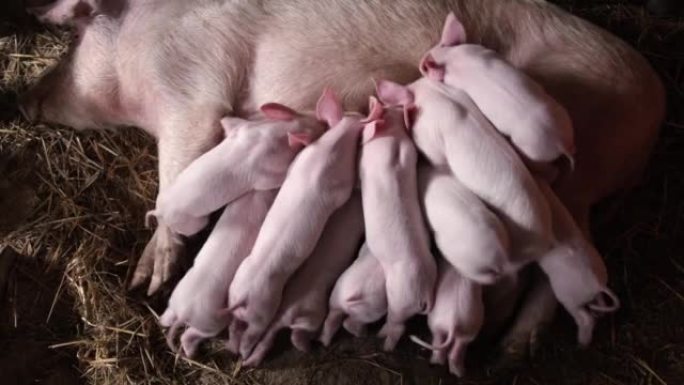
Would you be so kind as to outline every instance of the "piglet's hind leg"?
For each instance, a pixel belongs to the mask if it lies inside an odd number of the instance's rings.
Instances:
[[[321,343],[325,346],[329,346],[334,336],[340,328],[345,318],[346,314],[339,310],[331,310],[326,319],[321,333],[320,339]]]

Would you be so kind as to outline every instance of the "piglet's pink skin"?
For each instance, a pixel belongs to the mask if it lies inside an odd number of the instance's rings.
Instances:
[[[469,279],[484,284],[493,284],[500,278],[503,272],[512,270],[509,252],[509,240],[508,233],[504,225],[499,219],[483,202],[448,171],[441,171],[429,165],[423,165],[418,170],[421,200],[427,221],[433,233],[436,244],[445,259]]]
[[[248,359],[242,363],[247,366],[259,365],[272,346],[278,331],[287,328],[292,329],[291,342],[299,350],[308,352],[311,339],[315,338],[326,317],[329,296],[335,282],[354,259],[363,235],[363,213],[360,194],[355,192],[348,202],[334,213],[329,220],[319,241],[311,255],[286,285],[281,305],[271,325]]]
[[[423,74],[435,80],[442,81],[448,86],[464,90],[473,100],[487,118],[500,132],[509,137],[515,146],[528,158],[534,162],[541,163],[551,162],[564,155],[572,164],[575,150],[574,133],[571,118],[565,109],[549,95],[545,91],[542,86],[507,62],[495,52],[480,45],[466,44],[466,35],[463,25],[451,12],[446,19],[440,43],[425,56],[420,67]]]
[[[282,105],[272,103],[262,106],[261,113],[250,120],[226,117],[220,120],[225,132],[225,139],[217,146],[197,159],[186,168],[169,188],[161,193],[155,210],[148,213],[148,218],[155,217],[176,232],[187,236],[195,234],[207,225],[209,214],[251,190],[268,190],[280,187],[286,175],[289,165],[304,146],[316,140],[325,130],[325,125],[312,116],[302,115]]]
[[[99,0],[58,0],[43,6],[32,7],[27,9],[30,13],[36,15],[41,22],[59,25],[71,24],[76,26],[80,29],[84,28],[89,20],[95,15],[96,11],[99,7]]]
[[[619,299],[607,286],[607,271],[601,256],[591,243],[586,239],[566,208],[547,184],[539,183],[550,203],[553,214],[553,226],[557,241],[556,246],[543,256],[538,262],[543,271],[547,274],[553,291],[557,299],[575,320],[578,327],[578,341],[581,346],[587,346],[591,341],[596,319],[600,315],[616,311],[620,305]]]
[[[484,316],[484,308],[482,296],[482,286],[464,277],[446,261],[442,259],[439,264],[439,279],[436,293],[435,304],[428,316],[428,324],[432,334],[432,345],[427,344],[412,335],[413,341],[433,351],[431,363],[443,365],[448,361],[449,371],[460,377],[464,375],[465,371],[464,363],[467,347],[477,336],[483,324]]]
[[[272,320],[279,306],[283,289],[288,279],[311,254],[321,235],[324,227],[332,213],[349,200],[357,178],[356,163],[360,135],[363,127],[360,116],[343,116],[341,105],[331,91],[326,89],[317,107],[317,114],[332,127],[317,141],[306,148],[294,161],[270,211],[266,218],[250,255],[241,265],[231,286],[229,303],[235,317],[247,325],[240,339],[240,355],[246,359]]]
[[[276,190],[251,192],[241,197],[227,206],[195,260],[193,265],[178,284],[170,297],[168,307],[161,317],[162,326],[168,327],[167,340],[170,346],[175,349],[174,339],[180,327],[187,327],[181,337],[181,343],[184,353],[188,356],[193,356],[199,343],[203,340],[215,336],[228,325],[231,316],[224,310],[228,300],[228,288],[239,265],[247,256],[253,245],[261,225],[276,195]]]
[[[371,252],[380,262],[385,272],[388,307],[387,321],[380,334],[385,337],[385,350],[393,350],[404,331],[404,322],[416,314],[427,314],[432,306],[434,288],[437,272],[434,258],[430,252],[428,234],[419,204],[416,171],[417,153],[406,127],[403,110],[399,108],[385,108],[373,97],[370,108],[372,117],[377,119],[365,125],[360,160],[360,177],[366,233],[366,242]]]
[[[509,232],[513,259],[515,269],[537,258],[549,248],[553,239],[549,207],[536,182],[518,155],[505,138],[499,134],[465,92],[422,78],[407,86],[387,81],[377,82],[377,92],[381,100],[387,104],[405,106],[413,123],[410,131],[416,146],[432,166],[447,169],[468,189],[474,193],[500,217]]]
[[[380,262],[375,258],[366,244],[364,243],[359,252],[358,257],[355,261],[339,278],[335,284],[329,302],[329,312],[327,316],[321,333],[320,340],[324,346],[329,346],[332,339],[341,326],[357,338],[366,334],[366,325],[378,321],[386,314],[388,305],[387,300],[385,274]]]

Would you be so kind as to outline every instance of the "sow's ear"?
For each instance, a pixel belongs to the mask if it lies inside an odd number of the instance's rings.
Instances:
[[[99,2],[103,0],[58,0],[50,4],[34,7],[30,7],[26,10],[35,16],[42,22],[58,25],[76,24],[86,22],[92,19],[99,10]]]

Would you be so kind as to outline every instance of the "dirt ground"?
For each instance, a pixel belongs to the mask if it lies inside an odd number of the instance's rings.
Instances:
[[[151,233],[143,227],[142,214],[152,205],[156,190],[156,150],[152,140],[133,128],[112,132],[76,132],[64,128],[29,123],[18,116],[15,97],[63,52],[70,36],[66,32],[41,27],[23,14],[16,0],[0,3],[0,322],[0,384],[124,384],[436,384],[612,384],[617,385],[684,384],[684,188],[684,19],[652,17],[634,0],[556,0],[561,6],[602,26],[630,42],[650,60],[668,87],[669,113],[643,183],[630,192],[607,201],[596,208],[592,229],[611,272],[611,285],[623,301],[621,311],[601,322],[591,347],[581,351],[574,344],[574,327],[568,316],[560,313],[538,352],[517,366],[498,366],[492,343],[482,343],[471,357],[469,376],[460,382],[440,368],[429,365],[426,352],[405,341],[394,354],[381,354],[377,340],[340,338],[331,349],[318,348],[310,355],[301,355],[281,341],[262,369],[245,370],[223,352],[218,342],[205,347],[195,362],[176,357],[168,350],[155,319],[170,292],[149,299],[138,293],[126,293],[124,283]],[[425,333],[424,320],[410,325],[411,332]]]

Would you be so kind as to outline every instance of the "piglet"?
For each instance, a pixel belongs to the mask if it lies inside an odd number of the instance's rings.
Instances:
[[[535,180],[518,155],[505,138],[500,135],[465,92],[430,80],[424,77],[407,86],[387,81],[378,81],[377,92],[383,103],[391,105],[403,105],[412,124],[411,133],[417,148],[433,167],[448,169],[465,188],[469,189],[500,217],[509,232],[511,243],[511,268],[515,270],[534,260],[549,248],[553,239],[549,207]],[[496,271],[497,274],[504,274],[508,271]]]
[[[429,165],[422,165],[418,170],[421,200],[426,218],[433,233],[436,245],[446,260],[467,278],[482,284],[494,284],[504,271],[510,271],[509,239],[507,230],[500,220],[483,202],[448,171],[437,169]]]
[[[330,293],[337,279],[351,263],[355,256],[363,235],[363,213],[360,194],[355,192],[346,204],[337,210],[330,218],[316,247],[311,255],[286,285],[281,305],[269,328],[248,359],[242,363],[247,366],[254,366],[259,364],[272,346],[277,333],[284,328],[292,329],[291,342],[299,350],[308,352],[310,341],[321,328],[327,313],[327,305]]]
[[[317,106],[317,115],[332,127],[317,141],[306,148],[294,161],[278,195],[262,226],[250,256],[241,264],[231,285],[229,305],[235,317],[247,326],[240,338],[239,350],[242,357],[246,359],[273,318],[279,306],[283,289],[288,279],[311,254],[331,214],[349,200],[357,178],[356,167],[357,150],[363,125],[361,116],[353,115],[343,116],[342,107],[333,92],[327,88]]]
[[[439,260],[439,278],[434,307],[428,315],[428,323],[432,336],[432,344],[427,344],[415,336],[411,336],[412,340],[420,345],[433,351],[431,363],[444,365],[448,359],[449,371],[459,377],[463,376],[465,371],[464,364],[467,347],[477,336],[483,324],[484,316],[484,308],[482,294],[482,286],[464,277],[444,259]]]
[[[600,315],[616,311],[620,305],[619,299],[607,286],[607,271],[601,256],[592,244],[586,239],[569,212],[556,195],[546,183],[539,183],[550,205],[553,215],[553,227],[557,240],[557,244],[538,261],[539,265],[549,278],[552,290],[558,300],[574,319],[578,327],[578,341],[581,346],[587,346],[591,341],[596,319]]]
[[[416,314],[427,314],[432,306],[434,287],[437,273],[434,258],[430,253],[428,234],[419,204],[416,172],[417,152],[407,130],[403,109],[394,107],[390,108],[383,107],[375,98],[371,98],[370,113],[371,122],[365,124],[359,167],[366,233],[366,242],[370,251],[380,262],[385,272],[388,307],[387,321],[381,331],[381,336],[385,337],[384,350],[393,350],[404,331],[404,322]]]
[[[47,4],[49,5],[31,7],[26,10],[30,13],[36,15],[41,22],[59,25],[73,24],[80,28],[85,27],[86,22],[95,14],[97,9],[100,9],[99,0],[58,0]]]
[[[379,261],[370,251],[369,247],[364,243],[360,250],[356,260],[339,278],[335,284],[329,300],[329,312],[327,316],[320,336],[320,340],[324,346],[329,346],[332,339],[341,326],[357,338],[366,334],[366,325],[378,321],[386,314],[388,305],[387,299],[385,273]]]
[[[156,209],[148,213],[147,219],[155,218],[169,226],[172,230],[183,235],[190,236],[198,232],[208,224],[208,215],[219,208],[251,190],[268,190],[280,187],[292,161],[304,146],[316,140],[325,130],[325,125],[314,117],[300,114],[280,104],[271,103],[261,106],[261,114],[253,117],[249,120],[227,117],[220,120],[225,132],[225,138],[220,144],[197,159],[185,169],[168,189],[163,191],[157,201]]]
[[[463,26],[453,13],[449,13],[446,19],[440,43],[429,51],[421,62],[420,68],[422,73],[432,79],[443,82],[450,87],[462,89],[469,95],[485,116],[500,132],[509,137],[517,149],[534,163],[549,163],[564,155],[572,164],[575,150],[573,126],[568,112],[531,78],[511,65],[495,52],[480,45],[466,43],[466,34]]]
[[[161,325],[170,328],[167,334],[167,340],[171,348],[175,350],[174,340],[180,327],[187,327],[181,337],[182,349],[187,356],[193,356],[200,341],[215,336],[228,325],[231,316],[224,310],[228,299],[228,288],[239,265],[248,254],[257,236],[260,227],[276,195],[276,190],[249,192],[227,206],[195,260],[192,266],[175,288],[169,300],[168,307],[161,317]]]

